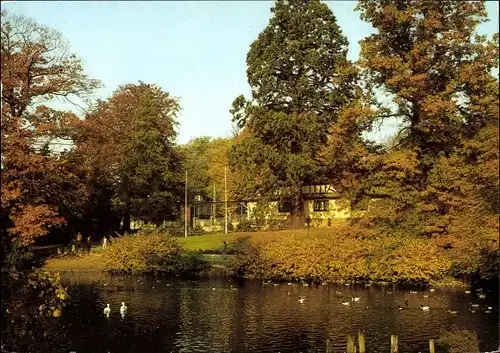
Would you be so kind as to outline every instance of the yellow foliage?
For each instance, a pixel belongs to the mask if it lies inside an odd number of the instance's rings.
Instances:
[[[350,227],[344,227],[335,233],[321,236],[315,235],[308,236],[294,235],[284,236],[277,240],[266,241],[249,247],[246,254],[232,259],[229,265],[233,273],[253,278],[267,278],[279,280],[287,280],[304,278],[310,280],[323,281],[368,280],[393,282],[426,283],[444,278],[449,272],[451,267],[451,261],[435,241],[410,237],[406,238],[395,237],[369,238],[363,239],[349,235]],[[352,234],[356,234],[352,228]]]

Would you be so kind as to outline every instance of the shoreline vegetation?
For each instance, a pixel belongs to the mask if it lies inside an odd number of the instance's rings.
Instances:
[[[443,249],[436,241],[410,237],[406,238],[394,237],[364,239],[346,233],[353,230],[345,226],[339,226],[332,229],[317,229],[293,231],[278,231],[224,234],[210,234],[178,238],[150,230],[113,239],[105,250],[98,246],[93,246],[89,252],[78,255],[64,254],[47,258],[42,266],[43,270],[54,272],[83,271],[107,271],[113,273],[131,273],[136,274],[151,273],[192,274],[202,276],[223,276],[276,281],[295,281],[339,283],[353,283],[402,284],[418,286],[465,286],[469,281],[465,278],[453,277],[454,257],[453,249]]]

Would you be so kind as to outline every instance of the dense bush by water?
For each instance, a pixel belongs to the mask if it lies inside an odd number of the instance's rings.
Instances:
[[[196,272],[206,269],[207,266],[199,255],[189,253],[183,254],[182,249],[176,238],[166,234],[154,231],[146,231],[131,235],[126,235],[122,237],[112,239],[111,244],[104,249],[102,254],[105,264],[105,268],[109,271],[119,273],[147,273],[158,272],[179,273]]]
[[[357,280],[366,280],[413,283],[426,283],[443,279],[450,273],[452,262],[443,249],[439,247],[432,240],[409,237],[388,237],[360,239],[347,233],[345,229],[339,229],[335,234],[306,236],[301,235],[285,234],[279,238],[257,243],[248,242],[244,255],[240,255],[230,261],[229,266],[233,274],[253,278],[265,278],[279,280],[286,280],[304,278],[309,280],[330,281]]]

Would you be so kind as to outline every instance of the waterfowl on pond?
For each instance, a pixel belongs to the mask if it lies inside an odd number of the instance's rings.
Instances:
[[[292,295],[292,293],[288,291],[287,293],[286,291],[286,295]]]
[[[309,283],[303,283],[303,285],[304,287],[308,287],[309,285]]]
[[[478,294],[478,298],[483,299],[487,298],[486,297],[486,295],[484,294]]]
[[[109,315],[111,310],[110,308],[110,304],[108,303],[106,307],[103,312],[105,313],[103,314]]]
[[[274,283],[273,286],[278,286],[279,284],[278,283]]]
[[[371,285],[371,283],[365,283],[365,287],[370,287]]]
[[[123,301],[121,304],[120,310],[120,314],[121,312],[122,314],[126,312],[127,311],[127,307]]]
[[[425,295],[424,293],[423,298],[427,298],[430,296],[426,294]]]
[[[356,297],[352,296],[351,300],[354,301],[358,301],[362,298],[359,297]]]
[[[465,290],[465,292],[463,293],[467,294],[471,294],[471,291],[469,290]]]
[[[328,283],[326,282],[322,282],[321,285],[328,285]]]
[[[288,282],[287,285],[290,286],[294,284],[292,282]]]
[[[349,306],[351,304],[348,302],[342,302],[341,304],[345,306]]]
[[[486,307],[488,310],[492,310],[492,308],[493,307],[490,306]]]
[[[400,310],[403,310],[405,308],[401,306],[398,306],[399,311]]]
[[[453,314],[457,314],[457,311],[449,310],[448,309],[448,313]]]
[[[217,289],[214,287],[212,287],[211,290],[214,291]]]
[[[435,289],[431,288],[428,290],[431,292],[435,292]]]
[[[370,309],[373,307],[366,305],[365,307],[366,309]]]
[[[430,307],[428,306],[426,306],[420,305],[420,308],[424,311],[429,311]]]
[[[305,302],[305,297],[301,296],[300,296],[298,300],[301,304]]]
[[[416,294],[419,292],[410,290],[409,293],[412,294]]]
[[[490,312],[492,311],[488,310],[483,311],[487,314],[492,313]]]
[[[475,308],[480,306],[478,305],[480,304],[476,304],[470,303],[471,306]]]
[[[236,287],[231,284],[230,287],[231,290],[237,290],[237,287]]]

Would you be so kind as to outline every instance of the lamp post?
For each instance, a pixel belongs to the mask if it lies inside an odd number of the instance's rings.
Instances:
[[[224,231],[226,235],[228,232],[228,215],[227,202],[228,204],[227,195],[227,166],[224,162],[224,208],[225,208],[224,213],[224,219],[225,217],[224,224]],[[214,163],[217,164],[223,164],[223,163],[215,161]],[[215,194],[215,182],[214,184],[214,196]]]
[[[185,217],[184,226],[184,236],[186,237],[188,236],[187,227],[187,214],[188,216],[187,207],[187,169],[185,172],[185,202],[184,219]]]
[[[227,167],[225,164],[224,169],[224,179],[225,205],[225,234],[229,233],[228,232],[228,226],[227,207]]]

